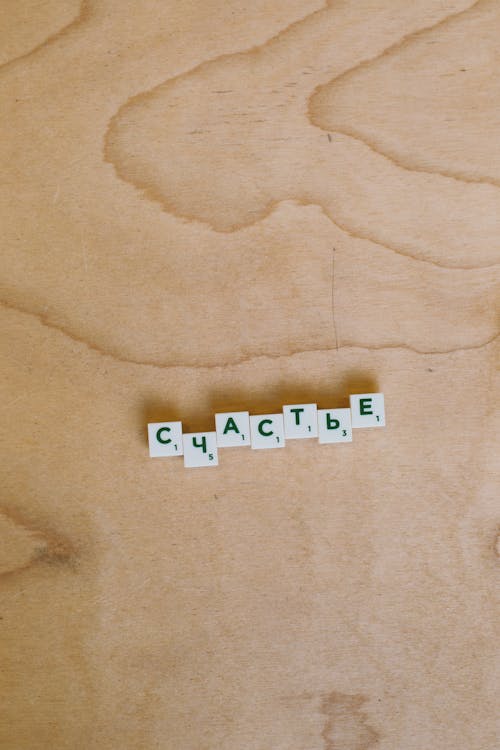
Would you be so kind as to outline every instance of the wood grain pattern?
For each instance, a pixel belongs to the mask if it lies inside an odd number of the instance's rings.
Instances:
[[[500,181],[498,157],[498,0],[376,0],[185,1],[7,2],[1,7],[0,38],[2,272],[0,292],[3,481],[0,496],[1,749],[192,750],[489,750],[497,745],[499,543],[497,391]],[[186,471],[180,461],[147,458],[146,421],[181,419],[187,429],[210,429],[216,410],[275,411],[285,403],[317,401],[320,406],[347,406],[349,392],[384,391],[388,424],[385,430],[360,431],[351,447],[291,443],[282,451],[225,450],[217,470]]]

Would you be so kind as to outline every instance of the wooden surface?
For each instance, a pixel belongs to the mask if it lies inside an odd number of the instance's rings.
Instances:
[[[499,2],[460,0],[272,0],[184,0],[3,0],[0,11],[2,297],[2,482],[0,498],[1,747],[7,750],[399,750],[492,750],[498,746],[498,580],[500,560],[495,372],[500,214]],[[217,469],[184,470],[181,460],[148,459],[145,423],[180,418],[188,429],[209,429],[216,410],[275,411],[285,403],[317,401],[320,406],[345,406],[349,392],[385,392],[387,429],[358,431],[352,445],[320,446],[314,441],[289,443],[284,451],[225,450]]]

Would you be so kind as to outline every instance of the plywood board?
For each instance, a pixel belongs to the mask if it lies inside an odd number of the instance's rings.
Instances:
[[[500,4],[486,0],[229,1],[3,0],[0,21],[1,182],[2,486],[0,493],[0,633],[1,747],[7,750],[423,750],[489,750],[497,745],[499,516],[498,457],[498,316],[500,183],[498,91]],[[388,426],[379,430],[356,430],[352,444],[321,445],[315,440],[290,440],[284,450],[221,449],[218,468],[185,470],[181,458],[149,459],[146,423],[181,419],[187,431],[212,430],[215,411],[274,413],[284,404],[317,403],[319,408],[345,408],[351,393],[384,392]]]

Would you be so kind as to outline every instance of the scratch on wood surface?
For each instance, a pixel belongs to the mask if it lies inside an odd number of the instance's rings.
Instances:
[[[495,551],[496,556],[500,558],[500,527],[499,527],[496,532],[495,536],[494,545],[494,553]]]
[[[339,349],[338,338],[337,326],[335,316],[335,254],[336,250],[334,246],[332,249],[332,274],[331,297],[332,315],[334,334],[335,346],[336,351]]]
[[[83,232],[81,232],[81,250],[82,256],[85,275],[85,279],[86,279],[88,275],[87,254],[87,249],[85,241],[83,236]]]

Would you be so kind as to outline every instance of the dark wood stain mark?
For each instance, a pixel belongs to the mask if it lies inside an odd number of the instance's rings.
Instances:
[[[325,718],[325,725],[321,736],[324,742],[324,750],[370,750],[376,746],[380,739],[380,734],[369,725],[367,715],[362,709],[363,705],[368,699],[362,695],[358,694],[353,695],[336,692],[331,692],[322,700],[321,711]]]
[[[72,545],[65,539],[52,531],[38,529],[19,517],[17,513],[3,508],[0,512],[0,520],[2,527],[4,554],[1,560],[0,573],[0,579],[4,579],[25,570],[36,563],[44,563],[54,567],[65,566],[74,568],[76,556]],[[9,553],[9,534],[13,535],[14,541],[12,557]]]

